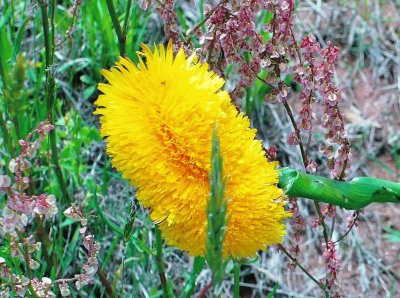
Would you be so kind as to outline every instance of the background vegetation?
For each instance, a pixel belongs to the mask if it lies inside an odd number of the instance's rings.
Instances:
[[[24,174],[30,177],[26,191],[28,195],[53,194],[57,200],[57,215],[47,221],[37,216],[18,236],[21,240],[32,234],[42,245],[31,256],[41,265],[35,270],[13,254],[12,239],[5,237],[5,208],[10,193],[5,190],[0,194],[0,254],[0,268],[9,268],[17,277],[27,273],[30,279],[38,278],[46,292],[46,276],[58,285],[51,289],[58,297],[61,293],[63,281],[68,282],[71,297],[149,297],[206,295],[204,291],[210,281],[211,271],[201,258],[194,259],[171,247],[162,247],[155,226],[135,200],[135,190],[113,170],[105,153],[105,145],[98,132],[98,119],[92,115],[94,102],[98,95],[97,84],[103,80],[99,70],[111,67],[122,50],[109,10],[110,1],[13,1],[3,0],[0,8],[0,175],[16,178],[8,164],[23,152],[20,141],[47,119],[56,127],[44,139],[37,154],[30,158],[31,165]],[[353,149],[353,164],[347,176],[370,175],[396,181],[400,180],[400,2],[396,0],[330,1],[307,0],[296,2],[295,35],[300,38],[312,32],[323,46],[329,39],[342,49],[335,78],[344,99],[341,105],[349,138]],[[395,297],[399,295],[400,269],[400,209],[392,206],[371,206],[358,216],[358,223],[339,244],[337,250],[341,260],[340,283],[344,297]],[[321,289],[300,270],[276,247],[271,247],[257,258],[241,262],[240,277],[240,297],[321,297]],[[257,82],[247,89],[247,96],[238,104],[252,120],[266,146],[277,145],[280,163],[302,169],[301,155],[286,142],[293,129],[283,105],[264,101],[267,87]],[[135,1],[113,1],[127,54],[134,62],[141,44],[166,43],[164,25],[153,7],[143,11],[143,4]],[[311,222],[318,214],[308,201],[299,201],[299,213],[307,222],[302,234],[298,261],[319,279],[325,277],[321,244],[322,231],[312,228]],[[178,23],[185,32],[205,19],[201,9],[210,5],[200,1],[177,1],[175,7]],[[318,147],[324,140],[321,131],[315,130],[310,148],[310,156],[319,163],[318,174],[328,175],[328,168]],[[329,221],[333,239],[340,239],[346,232],[346,218],[354,216],[350,211],[337,210],[336,216]],[[92,283],[78,291],[75,284],[79,279],[76,274],[84,273],[92,252],[97,252],[98,271],[87,275]],[[232,297],[235,263],[227,263],[222,290],[222,297]],[[0,273],[0,297],[16,296],[14,285]],[[92,235],[101,246],[100,250],[88,249],[85,235]],[[82,213],[78,219],[63,214],[72,204]],[[292,246],[293,226],[290,221],[285,245]],[[269,15],[265,11],[259,22],[265,22]],[[293,102],[294,111],[299,110],[299,103]],[[7,182],[1,181],[0,190]]]

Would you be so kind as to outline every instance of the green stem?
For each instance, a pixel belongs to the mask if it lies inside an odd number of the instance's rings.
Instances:
[[[128,24],[130,13],[131,8],[132,4],[132,0],[128,0],[125,12],[124,25],[123,23],[122,32],[125,38],[128,30]]]
[[[155,227],[156,247],[156,264],[160,279],[162,285],[163,293],[164,298],[166,298],[170,297],[166,278],[164,265],[163,260],[162,245],[162,241],[161,232],[157,226]]]
[[[198,256],[194,258],[192,271],[191,274],[190,279],[187,284],[187,285],[182,292],[180,297],[183,298],[183,297],[188,298],[192,297],[195,289],[196,287],[196,282],[197,278],[202,271],[204,267],[205,263],[205,259],[206,258]]]
[[[107,7],[113,24],[116,33],[118,38],[118,42],[121,56],[125,56],[126,50],[126,36],[123,32],[119,22],[118,18],[114,4],[112,0],[106,0]]]
[[[234,264],[234,298],[240,298],[240,269],[241,265],[239,261],[237,260],[233,260]]]
[[[51,69],[53,65],[54,61],[54,39],[51,39],[48,13],[46,1],[43,0],[39,2],[42,16],[42,21],[44,33],[45,47],[46,69],[46,88],[47,112],[50,123],[54,124],[54,105],[55,81]],[[50,139],[51,155],[51,159],[54,166],[57,179],[60,185],[63,197],[65,197],[66,201],[70,203],[71,201],[65,181],[64,181],[59,161],[57,146],[56,141],[56,130],[55,128],[49,133]]]
[[[320,176],[312,175],[299,171],[288,168],[280,168],[279,187],[285,190],[285,194],[289,197],[302,197],[311,199],[317,202],[323,202],[351,210],[359,210],[370,204],[375,202],[380,203],[400,203],[400,183],[396,183],[384,180],[368,177],[357,177],[349,182],[334,180]]]
[[[4,142],[6,146],[7,151],[9,155],[13,152],[12,146],[11,137],[7,128],[6,122],[3,116],[2,108],[0,106],[0,127],[3,134]],[[5,155],[6,165],[7,163],[7,166],[9,161],[11,156],[9,156]],[[8,166],[6,168],[8,173]]]

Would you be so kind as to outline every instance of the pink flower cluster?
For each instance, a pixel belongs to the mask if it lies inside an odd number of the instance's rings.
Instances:
[[[14,258],[18,257],[21,261],[26,263],[27,267],[31,270],[37,270],[40,266],[39,262],[33,258],[33,254],[41,248],[41,242],[36,241],[33,235],[21,236],[26,232],[26,228],[34,219],[41,220],[50,220],[57,214],[58,210],[56,203],[56,199],[52,194],[30,195],[24,192],[28,189],[30,183],[29,172],[32,166],[30,159],[34,158],[45,136],[55,127],[46,121],[40,123],[38,128],[29,133],[25,140],[20,140],[21,152],[19,156],[9,162],[9,170],[13,176],[0,175],[0,191],[8,193],[8,202],[5,208],[1,210],[0,223],[0,236],[9,239],[10,256]],[[24,297],[30,285],[39,297],[56,297],[49,287],[49,279],[45,278],[41,281],[35,278],[30,280],[23,275],[16,275],[7,267],[5,258],[0,258],[0,275],[3,280],[12,282],[14,291],[21,297]],[[10,290],[8,287],[0,291],[0,296]],[[35,135],[39,136],[33,141],[32,139]]]
[[[320,46],[316,43],[314,35],[311,37],[304,37],[301,42],[299,48],[303,50],[300,54],[301,60],[295,69],[295,80],[301,83],[302,89],[296,98],[301,102],[301,107],[299,112],[300,120],[298,124],[298,128],[303,131],[312,131],[312,120],[315,119],[315,114],[312,110],[312,104],[316,100],[314,96],[315,84],[314,78],[315,74],[315,67],[314,55],[318,54],[320,50]]]
[[[308,132],[310,139],[313,126],[312,121],[316,119],[315,114],[312,109],[312,104],[316,102],[315,94],[319,94],[324,105],[324,113],[322,117],[322,124],[327,130],[327,139],[332,145],[325,147],[320,145],[320,149],[328,158],[328,164],[332,171],[332,176],[336,178],[343,179],[345,175],[345,170],[350,167],[350,147],[344,127],[344,119],[339,109],[338,105],[340,101],[340,93],[333,83],[334,67],[339,55],[339,49],[329,42],[323,49],[316,40],[315,36],[308,36],[303,38],[299,46],[299,60],[297,65],[294,69],[295,75],[295,80],[301,84],[302,89],[297,98],[301,104],[299,112],[300,119],[298,125],[299,130]],[[296,145],[300,143],[300,136],[299,132],[293,132],[288,138],[289,145]],[[317,164],[313,161],[307,161],[307,170],[310,172],[315,172]],[[339,148],[335,155],[333,144],[337,144]]]
[[[305,223],[304,219],[302,217],[299,212],[299,208],[297,202],[297,198],[291,198],[289,199],[289,203],[290,209],[288,210],[292,213],[291,224],[292,228],[293,226],[293,232],[291,236],[291,246],[289,250],[292,253],[297,257],[300,252],[299,242],[300,244],[302,237],[303,230],[304,232]]]
[[[82,267],[84,273],[76,274],[75,277],[70,280],[75,280],[75,286],[79,291],[83,286],[87,285],[91,282],[99,267],[97,256],[99,252],[100,248],[100,244],[94,240],[94,235],[90,234],[87,234],[87,219],[83,215],[83,214],[76,206],[72,204],[68,209],[64,211],[64,215],[69,218],[75,221],[79,221],[82,227],[79,229],[80,234],[83,239],[83,245],[87,252],[87,258],[86,262]],[[61,280],[63,281],[59,286],[61,292],[67,292],[68,285],[65,280]]]
[[[14,184],[12,184],[12,178],[6,175],[0,175],[0,191],[7,192],[9,197],[7,206],[3,211],[0,220],[0,235],[11,234],[15,235],[16,232],[23,232],[25,227],[36,217],[40,218],[50,219],[56,215],[58,210],[56,203],[56,199],[52,194],[29,195],[24,192],[29,187],[30,181],[28,173],[32,166],[30,159],[35,157],[36,153],[45,137],[54,127],[47,122],[41,122],[38,129],[36,129],[27,136],[26,140],[19,140],[22,151],[19,156],[9,162],[9,169],[13,176]],[[31,140],[35,133],[38,134],[38,138],[32,142]]]
[[[39,279],[35,277],[30,281],[30,285],[31,283],[33,289],[38,297],[49,298],[55,298],[56,296],[54,292],[52,290],[53,285],[51,279],[47,277],[43,277],[40,281]]]
[[[223,76],[227,65],[232,64],[236,65],[238,69],[239,79],[234,90],[231,94],[233,100],[241,99],[244,95],[244,88],[249,87],[254,81],[260,71],[266,69],[279,70],[281,68],[286,70],[286,51],[284,45],[288,39],[292,21],[292,15],[294,7],[293,1],[267,1],[251,0],[242,2],[228,1],[222,1],[213,9],[213,13],[206,22],[207,28],[205,34],[199,34],[200,42],[202,45],[202,55],[212,67],[219,75]],[[266,9],[275,15],[269,26],[263,27],[264,32],[273,35],[269,41],[264,35],[259,33],[255,23],[260,12]],[[273,75],[266,79],[268,82],[277,83],[280,79]]]
[[[157,3],[159,4],[156,7],[156,11],[160,17],[164,22],[164,30],[167,40],[172,39],[175,49],[180,49],[183,44],[180,38],[180,30],[176,20],[177,19],[177,15],[174,9],[174,0],[165,0]],[[145,1],[144,4],[147,7],[151,5],[151,1]]]
[[[35,220],[41,221],[50,220],[58,213],[56,198],[50,194],[30,195],[26,193],[30,183],[29,172],[32,166],[30,159],[34,158],[41,143],[54,126],[47,122],[41,122],[38,128],[31,132],[25,140],[20,140],[21,154],[9,162],[9,169],[13,176],[0,175],[0,191],[6,192],[8,196],[7,206],[0,211],[0,242],[4,238],[8,238],[11,258],[18,258],[27,265],[28,270],[36,270],[40,267],[40,263],[32,255],[41,248],[42,243],[37,241],[28,229],[31,223]],[[99,243],[95,241],[93,235],[87,233],[87,220],[82,213],[73,205],[63,213],[68,217],[81,223],[80,235],[83,239],[83,245],[87,251],[87,259],[82,268],[83,273],[76,274],[74,278],[53,281],[47,277],[30,279],[22,274],[18,275],[13,273],[7,265],[7,260],[0,257],[0,278],[7,283],[0,285],[0,297],[9,297],[11,285],[13,291],[20,297],[30,296],[41,297],[56,297],[53,291],[54,285],[59,284],[60,293],[64,297],[70,296],[68,282],[75,281],[76,288],[79,290],[84,286],[90,283],[98,269],[98,263],[97,256],[100,249]],[[31,140],[35,134],[39,135],[36,140]]]
[[[321,147],[320,149],[328,158],[328,164],[332,171],[332,176],[335,178],[343,179],[345,174],[345,170],[350,167],[350,145],[344,127],[344,118],[339,109],[338,105],[340,102],[340,93],[333,83],[335,67],[334,66],[337,61],[340,50],[329,42],[323,49],[316,40],[315,36],[303,37],[300,45],[303,61],[302,60],[295,70],[296,74],[296,78],[302,85],[302,90],[299,95],[299,99],[301,103],[299,129],[308,131],[312,129],[312,119],[316,119],[310,105],[315,101],[313,94],[318,92],[322,99],[324,106],[324,113],[322,117],[322,124],[327,130],[327,140],[333,144],[337,144],[339,148],[337,154],[333,154],[333,146]]]
[[[321,210],[322,214],[326,217],[330,217],[333,218],[336,214],[336,206],[329,204],[325,205]]]
[[[14,283],[14,290],[16,294],[20,297],[25,297],[26,292],[30,282],[29,278],[28,278],[23,275],[19,275],[12,273],[10,269],[8,268],[6,264],[6,260],[4,258],[0,257],[0,279],[6,282],[13,281]],[[0,297],[11,297],[10,289],[9,287],[5,287],[3,291],[1,285],[0,286]]]
[[[23,231],[23,227],[27,225],[34,217],[49,219],[53,217],[57,213],[56,198],[52,195],[43,194],[39,195],[29,195],[24,192],[29,187],[30,181],[28,173],[32,165],[29,159],[35,157],[36,153],[45,137],[54,127],[47,122],[41,122],[38,129],[36,129],[27,136],[26,140],[20,140],[19,143],[22,149],[21,153],[17,158],[13,159],[9,162],[9,170],[14,176],[14,184],[12,184],[12,178],[6,175],[0,175],[0,190],[8,193],[9,197],[7,207],[3,210],[2,219],[0,223],[0,234],[13,233],[17,230]],[[39,138],[31,142],[30,140],[36,132]]]
[[[338,279],[338,272],[340,268],[340,264],[338,258],[334,242],[331,240],[329,240],[325,249],[323,253],[323,257],[327,271],[326,280],[320,282],[325,282],[330,292],[330,297],[334,297],[338,298],[341,297],[340,292],[340,285]]]

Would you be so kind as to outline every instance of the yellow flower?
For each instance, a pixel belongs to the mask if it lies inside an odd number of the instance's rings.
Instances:
[[[207,218],[206,211],[210,191],[209,178],[212,138],[214,123],[218,121],[218,132],[227,184],[225,195],[228,201],[228,221],[224,244],[224,256],[241,257],[254,256],[258,250],[265,250],[268,245],[281,242],[285,231],[283,220],[288,214],[279,200],[283,191],[277,187],[278,177],[277,164],[267,161],[260,141],[255,140],[256,130],[250,128],[249,120],[232,105],[228,93],[221,90],[224,80],[208,69],[208,65],[198,62],[195,54],[187,58],[181,49],[174,58],[171,43],[166,49],[162,46],[156,47],[153,52],[145,46],[138,54],[139,62],[138,68],[129,59],[121,58],[112,69],[102,71],[109,84],[99,84],[99,90],[103,93],[95,103],[98,107],[95,113],[101,115],[101,134],[107,138],[107,152],[111,156],[113,166],[137,188],[137,197],[142,205],[150,209],[152,221],[157,222],[167,243],[186,251],[191,255],[204,255],[205,251]]]

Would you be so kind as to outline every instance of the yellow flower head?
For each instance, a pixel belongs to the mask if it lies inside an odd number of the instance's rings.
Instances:
[[[150,209],[152,220],[157,221],[167,243],[186,251],[191,255],[204,255],[205,249],[207,220],[206,211],[210,190],[209,179],[212,139],[214,123],[218,121],[218,131],[224,168],[224,176],[227,180],[225,195],[228,201],[228,221],[224,244],[224,256],[241,257],[254,256],[258,250],[265,250],[268,245],[281,242],[286,229],[282,220],[289,215],[284,211],[283,204],[276,201],[282,196],[282,190],[277,187],[278,177],[277,164],[267,161],[260,141],[254,139],[257,130],[249,128],[249,120],[232,105],[228,93],[221,90],[224,80],[208,69],[208,65],[199,63],[195,55],[186,58],[183,49],[174,56],[171,44],[165,49],[162,45],[152,51],[144,45],[143,51],[138,53],[139,63],[137,67],[129,59],[121,58],[112,69],[102,71],[109,84],[99,84],[99,90],[103,93],[95,103],[98,107],[95,113],[101,115],[101,134],[107,138],[107,152],[111,156],[113,166],[137,188],[137,197],[142,205]]]

